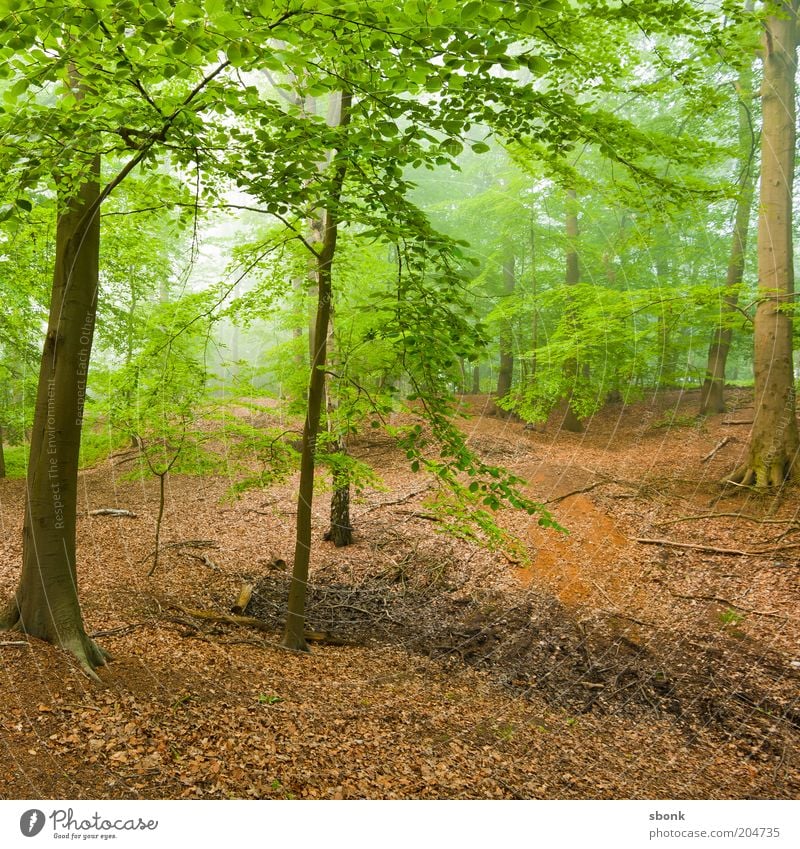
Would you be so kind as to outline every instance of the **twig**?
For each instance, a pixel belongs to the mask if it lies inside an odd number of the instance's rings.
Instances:
[[[433,487],[430,484],[422,488],[411,492],[397,499],[380,502],[364,511],[364,515],[378,509],[388,506],[396,505],[405,503],[415,497],[428,491]]]
[[[753,424],[755,420],[731,420],[727,421],[723,420],[722,423],[724,425],[746,425]]]
[[[589,582],[595,587],[611,606],[611,609],[600,609],[604,612],[616,618],[624,619],[648,627],[656,627],[653,623],[649,623],[621,613],[614,608],[614,603],[603,588],[599,584],[592,580]]]
[[[761,611],[744,607],[729,600],[717,596],[693,595],[677,593],[666,586],[667,590],[672,596],[688,600],[695,600],[715,602],[743,612],[755,615],[786,620],[789,616],[768,611]]]
[[[574,495],[590,491],[604,482],[601,481],[597,481],[589,485],[546,500],[544,504],[556,503]]]
[[[653,623],[647,622],[636,618],[613,609],[597,608],[602,612],[607,614],[613,618],[623,619],[643,626],[653,628],[658,627]]]
[[[731,438],[730,436],[725,436],[715,447],[715,448],[701,459],[701,462],[704,463],[713,458],[717,453],[723,447],[730,442]]]
[[[194,554],[190,552],[184,552],[185,555],[199,561],[205,565],[209,568],[215,571],[221,571],[220,567],[212,560],[207,555],[203,554]]]
[[[219,543],[213,540],[188,540],[161,544],[159,548],[162,551],[169,548],[187,547],[202,548],[219,548]],[[151,552],[141,558],[139,562],[142,562],[152,557],[155,552]]]
[[[398,512],[404,515],[408,515],[410,519],[421,519],[434,522],[442,522],[443,520],[439,517],[429,513],[423,513],[416,511],[403,510]]]
[[[31,645],[26,641],[0,641],[0,647],[26,646]]]
[[[152,623],[146,622],[140,622],[111,629],[94,631],[88,634],[89,638],[105,637],[126,634],[140,627],[144,627]]]

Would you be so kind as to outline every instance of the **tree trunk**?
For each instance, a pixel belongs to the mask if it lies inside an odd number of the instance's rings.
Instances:
[[[754,192],[755,172],[753,165],[756,137],[753,131],[750,113],[752,101],[752,67],[748,66],[741,70],[737,84],[739,96],[738,115],[738,161],[741,178],[741,190],[737,200],[731,250],[727,269],[726,284],[719,322],[712,335],[709,347],[706,375],[702,386],[699,413],[703,415],[719,413],[725,411],[724,390],[726,363],[731,344],[733,330],[731,324],[738,300],[738,293],[743,277],[750,214]]]
[[[501,325],[500,342],[500,362],[497,385],[496,399],[500,400],[509,394],[513,379],[514,356],[512,323],[509,318],[504,318]],[[513,248],[509,245],[506,249],[502,270],[504,287],[503,288],[503,303],[508,313],[508,302],[513,295],[515,287],[515,259]]]
[[[795,149],[795,95],[797,0],[780,4],[783,15],[767,17],[764,44],[764,75],[762,87],[762,107],[763,111],[758,239],[759,296],[754,327],[755,419],[751,430],[748,463],[731,474],[731,482],[767,487],[781,486],[787,476],[800,477],[797,459],[798,446],[792,349],[792,323],[788,309],[793,302],[792,192]]]
[[[30,449],[23,534],[23,564],[19,586],[3,620],[5,625],[53,643],[73,653],[89,676],[96,677],[94,670],[109,657],[85,634],[77,591],[76,550],[77,477],[83,409],[97,303],[100,223],[99,214],[99,156],[87,163],[88,179],[81,187],[62,200],[56,231],[56,256],[48,327],[42,355]]]
[[[314,337],[315,341],[309,385],[308,400],[302,440],[294,562],[288,602],[287,619],[283,641],[285,647],[299,651],[308,651],[305,635],[305,608],[310,557],[316,440],[318,435],[324,391],[327,356],[327,342],[332,300],[332,269],[338,234],[337,209],[346,172],[346,160],[342,159],[338,164],[334,175],[329,206],[325,214],[322,244],[317,259],[317,274],[318,294]],[[341,96],[339,127],[349,125],[351,96],[346,90]]]
[[[577,196],[574,189],[569,189],[567,193],[566,216],[566,232],[567,240],[565,284],[569,287],[578,284],[580,280],[579,258],[577,244],[579,234]],[[579,376],[579,365],[576,358],[572,358],[564,364],[564,375],[569,385],[564,401],[564,413],[560,427],[569,432],[583,432],[583,427],[573,409],[572,399]],[[568,322],[573,331],[577,333],[577,324],[572,307],[568,305]]]
[[[349,480],[335,487],[332,498],[330,515],[331,521],[328,537],[334,544],[338,548],[347,546],[351,544],[353,531],[350,515],[350,497],[351,489]],[[337,450],[345,456],[346,450],[344,444],[340,442]]]
[[[658,246],[656,260],[656,275],[659,287],[660,307],[658,318],[658,342],[660,350],[659,365],[656,383],[656,387],[667,387],[675,384],[677,375],[675,347],[673,341],[672,312],[672,306],[668,296],[664,298],[664,290],[670,292],[670,270],[668,262],[659,253],[663,250],[663,246]]]
[[[6,468],[4,455],[3,440],[4,435],[2,426],[0,429],[0,478],[6,478]]]
[[[481,387],[480,382],[480,365],[476,363],[473,369],[472,380],[472,394],[479,396]]]
[[[350,502],[351,484],[346,462],[347,448],[345,438],[340,430],[336,430],[335,414],[338,407],[338,402],[333,392],[328,391],[327,407],[329,435],[332,435],[330,453],[334,459],[332,465],[332,481],[334,489],[330,509],[330,526],[325,538],[332,541],[337,548],[349,546],[352,542],[353,530],[350,515]],[[329,351],[329,358],[334,362],[336,357],[336,342],[334,308],[332,304],[330,320],[330,330],[331,346],[333,350]]]

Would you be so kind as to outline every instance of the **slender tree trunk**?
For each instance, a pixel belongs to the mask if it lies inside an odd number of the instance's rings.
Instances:
[[[577,241],[579,236],[577,195],[574,189],[569,189],[567,193],[566,216],[566,230],[567,242],[565,283],[569,287],[578,284],[580,280],[580,273]],[[570,432],[583,432],[583,427],[573,409],[572,399],[580,374],[577,358],[572,358],[564,364],[564,375],[568,384],[567,393],[564,400],[564,413],[560,428]],[[574,333],[578,330],[573,308],[568,304],[569,323]]]
[[[333,492],[330,509],[330,526],[325,538],[333,541],[337,548],[349,546],[352,542],[353,529],[350,514],[350,506],[351,484],[346,462],[347,446],[345,438],[340,430],[336,432],[335,414],[338,407],[338,402],[328,383],[327,417],[329,434],[333,437],[331,441],[330,453],[333,457],[332,474]],[[329,353],[329,360],[336,362],[336,339],[334,309],[331,305],[330,330],[331,349]]]
[[[316,443],[319,429],[325,382],[325,368],[327,360],[327,342],[332,300],[332,269],[338,234],[338,222],[337,209],[346,172],[346,160],[342,159],[337,165],[332,184],[330,202],[325,214],[322,243],[317,259],[318,297],[314,333],[315,345],[311,365],[307,408],[302,440],[294,562],[283,645],[293,650],[308,651],[305,635],[305,610],[311,546],[312,516]],[[349,125],[351,96],[346,90],[341,96],[339,127]]]
[[[753,101],[752,92],[752,66],[741,69],[737,85],[739,97],[738,112],[738,156],[741,179],[741,189],[737,198],[731,250],[727,270],[726,282],[719,323],[712,333],[708,355],[706,374],[701,391],[700,415],[719,413],[725,411],[724,390],[727,357],[730,349],[733,331],[731,323],[737,305],[739,289],[743,276],[750,215],[754,193],[755,173],[754,162],[756,137],[753,130],[750,108]]]
[[[67,198],[61,197],[56,236],[56,256],[49,319],[41,362],[27,476],[26,505],[23,533],[23,565],[18,589],[4,617],[4,624],[55,644],[75,654],[86,673],[96,677],[93,670],[108,658],[85,633],[78,597],[76,566],[76,522],[78,461],[87,376],[97,305],[100,224],[99,213],[99,156],[87,163],[87,181]]]
[[[533,216],[533,206],[531,212],[530,235],[531,261],[531,294],[532,304],[531,331],[532,332],[530,369],[528,380],[535,379],[537,368],[536,352],[538,345],[539,318],[538,309],[538,289],[536,255],[536,250],[537,244]]]
[[[479,364],[475,364],[473,369],[472,378],[472,394],[479,395],[481,390],[480,379],[481,373]]]
[[[660,351],[657,387],[666,387],[674,385],[676,381],[676,354],[673,339],[672,316],[672,307],[670,301],[664,298],[664,290],[670,291],[670,270],[669,265],[662,255],[656,257],[656,275],[658,282],[661,301],[658,319],[658,342]],[[658,254],[663,250],[663,246],[658,246]]]
[[[2,427],[0,427],[0,478],[6,478],[6,468],[4,455],[3,438],[4,436]]]
[[[499,401],[509,394],[513,379],[514,357],[513,338],[513,328],[510,319],[506,317],[502,320],[500,338],[500,363],[498,375],[496,396]],[[503,302],[507,312],[508,310],[508,302],[513,297],[515,286],[515,258],[513,248],[509,243],[506,248],[502,271],[504,285],[503,290]]]
[[[147,576],[150,577],[155,573],[158,565],[160,553],[160,540],[163,517],[165,505],[165,481],[168,469],[158,473],[159,481],[159,506],[156,523],[154,545],[153,562]]]
[[[764,74],[762,88],[762,107],[763,111],[758,239],[759,298],[755,316],[754,337],[755,418],[750,437],[748,463],[731,475],[730,481],[762,487],[778,487],[788,477],[800,478],[800,463],[796,463],[799,443],[795,407],[792,346],[792,323],[788,309],[793,303],[792,191],[795,153],[795,90],[797,19],[798,0],[779,4],[782,14],[767,17],[764,41]]]

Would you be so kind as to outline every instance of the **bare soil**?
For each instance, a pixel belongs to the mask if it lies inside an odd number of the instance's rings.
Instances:
[[[126,481],[127,465],[114,460],[80,474],[79,571],[86,624],[116,659],[101,671],[102,687],[87,680],[63,652],[39,642],[1,633],[0,798],[795,798],[800,792],[800,631],[798,620],[800,502],[796,488],[770,494],[717,483],[742,460],[748,442],[748,394],[733,394],[730,413],[697,420],[697,394],[676,392],[604,409],[581,435],[561,432],[555,419],[538,432],[493,415],[490,398],[465,397],[463,427],[476,451],[528,479],[528,493],[546,504],[569,534],[539,527],[527,514],[505,511],[499,520],[529,547],[529,563],[443,535],[425,503],[434,493],[389,439],[373,432],[355,441],[352,450],[380,473],[386,490],[364,492],[354,503],[355,545],[338,550],[324,540],[329,492],[317,498],[308,623],[316,638],[311,655],[290,654],[278,646],[292,551],[295,482],[230,499],[231,479],[171,477],[162,537],[166,544],[156,573],[148,578],[157,505],[157,481]],[[21,558],[22,481],[1,481],[0,486],[0,592],[13,592]],[[258,619],[259,627],[223,621],[245,581],[256,586],[245,616]],[[138,517],[89,516],[102,507],[126,508]]]

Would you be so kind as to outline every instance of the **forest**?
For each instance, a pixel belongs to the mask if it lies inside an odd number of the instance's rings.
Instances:
[[[0,740],[0,798],[13,799],[559,799],[793,799],[800,793],[800,622],[798,618],[800,523],[794,271],[797,0],[39,0],[0,0]]]

